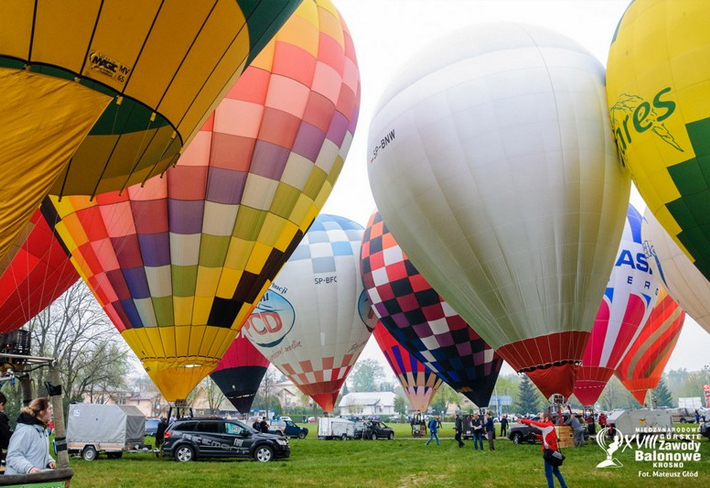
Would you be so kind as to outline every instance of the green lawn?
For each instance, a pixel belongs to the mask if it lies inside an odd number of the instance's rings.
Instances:
[[[291,459],[265,464],[244,460],[207,460],[184,464],[168,459],[158,459],[152,454],[125,454],[122,459],[109,460],[104,457],[90,463],[72,457],[71,464],[76,473],[71,488],[93,487],[194,487],[205,488],[238,485],[245,487],[393,487],[457,487],[461,486],[496,487],[545,486],[544,472],[539,445],[515,445],[506,439],[497,439],[495,451],[474,451],[471,441],[459,449],[453,439],[452,424],[444,425],[441,445],[424,445],[426,439],[412,439],[409,424],[392,424],[396,431],[395,441],[380,440],[326,441],[316,439],[316,424],[309,424],[309,439],[291,441]],[[653,462],[635,461],[632,448],[615,454],[624,467],[601,469],[595,466],[607,457],[598,446],[591,444],[579,449],[565,449],[566,461],[560,470],[571,487],[679,487],[710,486],[710,442],[704,437],[700,442],[701,462],[686,462],[683,468],[653,468]],[[653,476],[654,471],[658,473],[697,473],[697,477],[662,478]]]

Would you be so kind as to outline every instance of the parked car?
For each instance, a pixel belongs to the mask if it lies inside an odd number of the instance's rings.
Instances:
[[[366,439],[370,439],[374,440],[379,439],[394,439],[394,430],[382,422],[375,420],[370,421],[359,421],[355,423],[355,428],[354,439],[362,439],[364,433]]]
[[[309,430],[305,427],[301,427],[294,423],[291,419],[285,420],[282,416],[281,420],[274,420],[271,424],[269,431],[271,433],[282,435],[287,437],[303,439],[308,435]]]
[[[536,443],[538,440],[535,434],[539,434],[540,431],[526,424],[517,423],[510,426],[508,430],[508,438],[516,444],[527,443]],[[563,416],[563,421],[567,423],[569,416],[566,412]],[[537,416],[533,416],[531,420],[539,421],[541,419]],[[557,415],[553,413],[553,422],[556,422]],[[587,435],[585,431],[585,438]]]
[[[186,462],[201,458],[213,457],[218,458],[230,457],[243,458],[252,458],[260,462],[265,462],[280,458],[286,458],[290,456],[290,447],[287,439],[278,435],[257,432],[241,421],[228,419],[210,419],[188,418],[174,421],[165,432],[165,441],[161,449],[163,455],[172,457],[181,462]]]
[[[160,423],[160,419],[154,418],[146,418],[145,423],[145,436],[150,436],[154,437],[156,436],[158,424]]]

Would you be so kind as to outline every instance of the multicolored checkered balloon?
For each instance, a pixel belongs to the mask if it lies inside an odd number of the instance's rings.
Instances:
[[[362,276],[366,291],[381,322],[400,344],[427,367],[438,374],[451,387],[465,395],[480,407],[487,407],[503,361],[458,314],[449,306],[427,282],[411,263],[394,239],[377,211],[371,217],[364,234],[361,255]]]

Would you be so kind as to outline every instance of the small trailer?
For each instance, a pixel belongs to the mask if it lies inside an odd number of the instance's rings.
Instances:
[[[105,453],[109,459],[121,458],[124,452],[150,452],[152,447],[144,443],[145,416],[136,406],[96,404],[70,404],[67,427],[67,443],[69,454],[80,455],[85,461],[92,461],[98,458],[99,453]]]
[[[355,434],[355,422],[346,419],[327,417],[320,417],[318,425],[318,439],[340,439],[344,440],[353,439]]]

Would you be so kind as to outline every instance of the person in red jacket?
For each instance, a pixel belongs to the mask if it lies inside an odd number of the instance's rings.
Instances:
[[[542,432],[536,435],[542,442],[542,448],[543,452],[547,448],[558,451],[558,447],[555,427],[552,421],[552,415],[548,411],[542,414],[542,422],[525,419],[520,421]],[[545,474],[549,488],[554,488],[554,484],[553,473],[559,482],[562,488],[568,488],[558,466],[553,466],[544,459]]]

